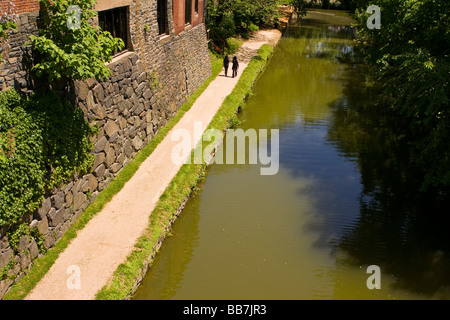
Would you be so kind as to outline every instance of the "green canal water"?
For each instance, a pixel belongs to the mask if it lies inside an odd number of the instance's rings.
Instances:
[[[261,176],[259,165],[211,165],[201,189],[188,203],[173,227],[172,234],[165,242],[134,298],[138,300],[183,299],[447,299],[449,281],[448,237],[445,229],[430,217],[435,211],[430,199],[416,193],[414,183],[405,178],[405,151],[398,144],[399,139],[394,126],[374,109],[370,94],[362,85],[365,75],[363,66],[343,62],[352,49],[351,20],[343,13],[331,11],[315,11],[308,14],[301,24],[293,22],[286,31],[240,116],[242,129],[279,129],[279,172],[274,175]],[[380,269],[380,289],[369,289],[367,267],[376,264]]]

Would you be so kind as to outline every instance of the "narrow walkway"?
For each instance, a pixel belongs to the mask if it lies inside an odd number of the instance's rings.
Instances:
[[[97,213],[70,243],[66,250],[62,252],[49,271],[25,299],[32,300],[94,300],[96,294],[112,277],[114,272],[121,263],[125,261],[139,237],[147,229],[149,216],[155,207],[161,195],[180,169],[181,164],[175,164],[171,159],[172,150],[179,142],[171,140],[171,132],[180,129],[186,129],[194,136],[194,121],[201,121],[203,132],[219,109],[226,96],[231,93],[251,58],[264,43],[275,44],[282,34],[277,30],[258,32],[255,37],[245,42],[236,55],[241,58],[238,76],[234,78],[223,76],[223,72],[214,80],[197,100],[191,108],[166,136],[166,137],[143,163],[135,174],[104,208],[101,212]],[[67,271],[70,266],[79,267],[81,279],[81,289],[68,289],[67,282],[72,273]],[[201,135],[194,138],[196,142],[200,141]]]

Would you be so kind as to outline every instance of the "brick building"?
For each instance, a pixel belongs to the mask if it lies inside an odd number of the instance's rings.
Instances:
[[[39,210],[24,218],[23,223],[27,223],[45,236],[45,247],[51,248],[61,237],[86,208],[120,171],[154,136],[176,113],[180,107],[211,74],[211,69],[204,18],[205,0],[98,0],[95,9],[98,13],[95,23],[125,41],[127,47],[121,52],[117,52],[109,66],[113,74],[106,81],[100,82],[94,79],[76,82],[72,89],[73,103],[83,110],[87,120],[98,125],[99,131],[94,140],[95,161],[89,174],[76,177],[62,186],[56,187],[47,194]],[[17,14],[17,30],[11,33],[8,41],[9,47],[4,53],[4,62],[0,62],[0,90],[12,88],[30,95],[35,89],[28,66],[31,48],[26,45],[30,34],[37,34],[41,14],[39,0],[12,0]],[[35,241],[26,237],[20,241],[19,251],[13,250],[8,241],[6,228],[0,228],[0,269],[12,265],[5,280],[0,279],[0,299],[14,282],[13,278],[22,274],[39,254]],[[0,14],[6,10],[9,1],[0,0]]]

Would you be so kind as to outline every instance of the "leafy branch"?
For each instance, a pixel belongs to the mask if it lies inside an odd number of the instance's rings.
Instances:
[[[115,50],[119,50],[124,47],[124,43],[121,39],[115,38],[107,31],[103,31],[97,26],[93,25],[94,18],[97,14],[93,9],[96,0],[39,0],[47,10],[47,15],[44,20],[44,27],[39,30],[39,36],[29,36],[34,49],[41,54],[41,59],[32,69],[40,77],[46,75],[50,83],[67,79],[82,80],[93,78],[99,80],[107,78],[111,72],[105,63],[111,60]]]

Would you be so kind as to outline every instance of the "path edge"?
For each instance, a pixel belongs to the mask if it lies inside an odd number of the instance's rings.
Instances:
[[[209,85],[219,74],[222,68],[222,62],[216,57],[210,55],[212,73],[204,82],[189,98],[180,108],[176,115],[163,127],[159,131],[155,136],[119,173],[101,193],[97,196],[96,200],[87,207],[74,224],[72,224],[59,241],[41,257],[36,259],[26,274],[16,281],[0,300],[23,300],[51,268],[58,257],[68,246],[71,242],[77,236],[77,232],[84,228],[89,221],[115,196],[131,178],[141,165],[151,154],[183,116],[192,106],[201,94],[206,90]]]
[[[184,208],[187,202],[198,190],[198,186],[205,178],[209,163],[183,165],[169,185],[161,196],[155,208],[149,218],[149,225],[145,232],[138,240],[133,250],[124,263],[120,264],[114,273],[113,277],[96,295],[96,300],[130,300],[139,287],[152,264],[164,241],[170,233],[171,227]],[[227,96],[207,128],[221,129],[222,133],[236,122],[236,117],[242,105],[250,94],[257,79],[264,70],[272,54],[276,44],[272,47],[268,44],[264,44],[246,67],[232,92]],[[196,152],[192,150],[192,156]]]

